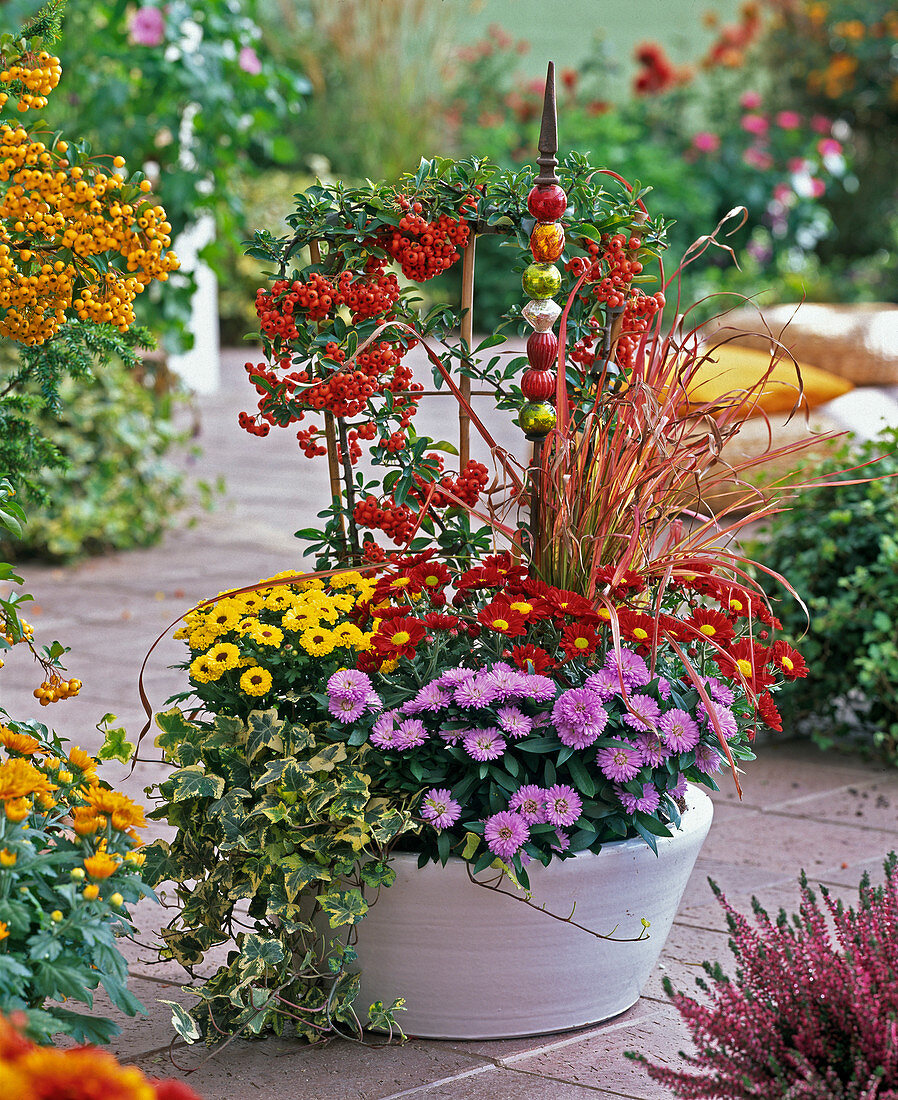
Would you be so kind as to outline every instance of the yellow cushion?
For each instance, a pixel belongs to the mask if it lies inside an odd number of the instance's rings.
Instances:
[[[697,370],[687,385],[687,392],[691,403],[715,402],[727,395],[727,400],[733,400],[739,391],[747,392],[760,381],[770,366],[770,357],[768,353],[727,343],[711,352],[711,358]],[[775,365],[761,389],[752,393],[746,400],[751,407],[750,415],[792,411],[799,396],[799,382],[795,364],[786,356]],[[801,408],[815,408],[853,389],[852,383],[808,363],[800,363],[802,394]]]

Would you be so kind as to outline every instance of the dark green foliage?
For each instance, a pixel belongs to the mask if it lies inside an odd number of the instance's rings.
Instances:
[[[888,760],[898,765],[898,481],[898,430],[892,428],[873,441],[852,450],[843,450],[814,472],[815,479],[834,479],[836,484],[803,493],[789,511],[777,517],[771,526],[769,541],[754,548],[751,554],[766,566],[787,576],[809,608],[810,624],[796,601],[784,602],[779,614],[787,631],[797,637],[808,628],[800,646],[809,668],[808,677],[787,685],[777,700],[791,731],[807,732],[824,748],[835,743],[872,745]],[[856,479],[874,479],[851,485]],[[847,469],[870,462],[861,469]]]

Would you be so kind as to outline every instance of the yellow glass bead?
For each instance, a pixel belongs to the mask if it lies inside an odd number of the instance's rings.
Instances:
[[[546,435],[556,426],[556,413],[552,406],[545,403],[535,403],[529,402],[522,406],[518,416],[519,424],[527,437],[542,437]]]
[[[530,239],[530,247],[535,261],[540,262],[552,263],[560,257],[564,249],[565,237],[563,226],[557,222],[538,222],[534,227]]]
[[[522,284],[524,291],[530,299],[551,299],[561,290],[562,280],[560,271],[552,264],[542,263],[533,263],[526,268],[522,277]]]

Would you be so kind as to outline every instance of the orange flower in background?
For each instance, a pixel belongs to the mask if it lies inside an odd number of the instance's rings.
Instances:
[[[85,795],[87,803],[96,814],[103,814],[110,818],[115,829],[123,831],[133,828],[146,828],[144,808],[122,793],[95,786]]]
[[[6,922],[0,921],[0,941],[1,941],[9,937],[10,934]]]
[[[17,800],[38,793],[50,793],[58,788],[48,780],[46,776],[25,759],[13,758],[0,765],[0,801]]]
[[[88,875],[92,878],[102,880],[111,876],[118,868],[120,862],[118,858],[110,855],[105,851],[101,850],[94,855],[84,859],[84,867]]]
[[[6,801],[5,808],[6,817],[9,821],[16,822],[22,821],[31,812],[32,806],[32,801],[23,797]]]
[[[86,1047],[63,1050],[50,1047],[35,1047],[18,1059],[14,1068],[27,1079],[27,1092],[16,1094],[16,1100],[123,1100],[156,1100],[156,1091],[138,1068],[121,1066],[111,1054],[92,1047]]]
[[[97,760],[83,749],[76,745],[73,745],[68,754],[68,759],[71,764],[87,776],[94,777],[98,765]]]
[[[80,806],[72,809],[73,829],[78,836],[90,836],[104,826],[106,819],[97,814],[90,806]]]
[[[0,742],[7,750],[29,756],[39,749],[40,743],[34,738],[28,735],[14,732],[0,723]]]

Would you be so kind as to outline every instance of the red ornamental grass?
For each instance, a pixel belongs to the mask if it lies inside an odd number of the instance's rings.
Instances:
[[[704,963],[712,984],[696,980],[708,998],[704,1003],[674,991],[668,978],[664,988],[689,1029],[698,1054],[680,1056],[697,1074],[652,1064],[642,1054],[628,1054],[644,1064],[650,1076],[682,1100],[705,1098],[772,1100],[898,1100],[898,859],[893,851],[885,862],[886,884],[873,888],[866,874],[862,880],[858,910],[834,901],[823,886],[821,906],[802,872],[800,914],[789,919],[782,910],[774,923],[753,898],[754,922],[736,912],[712,882],[712,887],[725,911],[732,938],[729,945],[738,962],[735,979],[728,979],[719,964]]]

